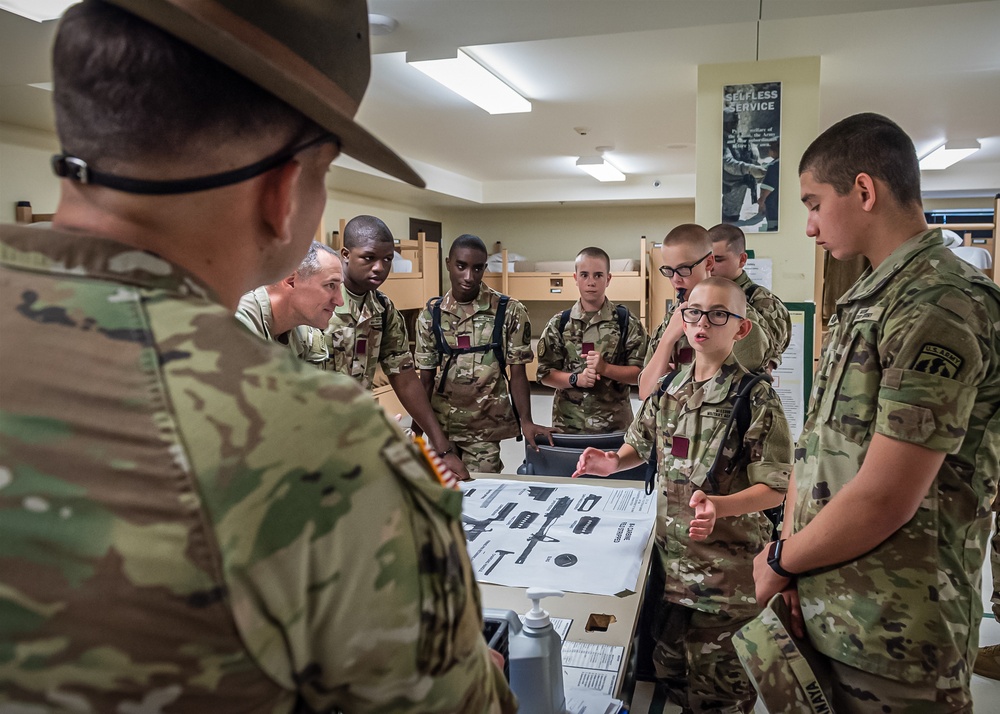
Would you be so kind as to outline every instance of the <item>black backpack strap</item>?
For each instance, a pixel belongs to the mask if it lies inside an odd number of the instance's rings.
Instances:
[[[571,309],[566,309],[561,313],[559,325],[559,330],[560,336],[564,331],[566,326],[570,318],[571,313]]]
[[[374,295],[376,299],[381,306],[384,312],[388,313],[389,309],[389,301],[387,296],[383,293],[379,289],[374,290]],[[383,329],[386,322],[383,319]]]
[[[729,466],[729,471],[740,461],[744,454],[744,438],[749,427],[751,418],[750,393],[758,382],[766,380],[770,383],[771,377],[765,372],[759,373],[748,373],[741,378],[733,404],[733,408],[726,425],[720,445],[715,458],[706,478],[704,491],[709,494],[717,494],[719,489],[718,479],[715,474],[720,462],[724,449],[734,425],[737,427],[738,445]]]
[[[507,373],[506,350],[506,344],[504,338],[504,332],[506,312],[510,297],[506,295],[501,294],[498,302],[491,341],[491,345],[500,368],[501,375],[506,383],[510,402],[518,430],[516,441],[520,441],[524,438],[520,428],[520,415],[514,399],[509,377]]]
[[[645,479],[645,494],[650,495],[654,492],[658,465],[656,455],[655,430],[654,432],[654,438],[646,468]],[[659,402],[665,394],[669,386],[679,371],[675,370],[666,375],[662,380],[656,392],[655,399]]]
[[[618,303],[615,307],[619,330],[619,339],[612,364],[623,365],[625,360],[629,321],[629,313],[628,308]]]
[[[447,343],[441,325],[441,305],[443,298],[439,296],[428,301],[427,306],[431,313],[432,325],[432,330],[435,336],[436,348],[439,354],[446,358],[441,371],[437,393],[443,393],[443,391],[447,375],[454,361],[456,354],[452,347]]]

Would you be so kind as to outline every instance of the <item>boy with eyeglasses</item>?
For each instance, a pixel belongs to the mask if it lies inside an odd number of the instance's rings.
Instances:
[[[738,660],[730,638],[761,610],[754,595],[753,560],[769,541],[770,523],[761,511],[781,504],[791,474],[792,438],[778,397],[767,382],[747,380],[750,420],[742,439],[732,417],[741,383],[750,372],[735,359],[734,348],[757,328],[746,319],[746,295],[729,279],[710,277],[699,282],[677,314],[696,357],[664,381],[663,388],[646,399],[627,433],[625,443],[616,453],[587,448],[581,456],[574,476],[593,474],[603,476],[639,465],[654,454],[659,495],[655,535],[664,588],[653,617],[654,661],[657,677],[670,699],[687,711],[751,712],[756,693]]]
[[[715,265],[711,237],[705,228],[696,224],[683,224],[671,230],[663,240],[661,251],[664,263],[658,270],[669,279],[677,294],[677,299],[671,306],[665,318],[651,339],[644,368],[639,378],[639,398],[644,399],[653,393],[659,380],[672,369],[691,363],[695,353],[685,337],[681,319],[677,309],[685,304],[686,297],[694,287],[711,275]],[[765,330],[755,329],[737,343],[734,352],[736,359],[750,371],[762,371],[767,367],[773,356],[774,349]],[[761,315],[749,306],[745,317],[756,325],[761,325]]]

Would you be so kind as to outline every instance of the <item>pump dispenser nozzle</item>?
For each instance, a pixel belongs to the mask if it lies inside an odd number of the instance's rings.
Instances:
[[[527,588],[526,595],[532,602],[532,609],[525,616],[524,622],[525,626],[537,629],[550,625],[550,620],[549,613],[540,607],[541,600],[546,597],[563,597],[565,592],[558,590],[553,590],[541,588]]]

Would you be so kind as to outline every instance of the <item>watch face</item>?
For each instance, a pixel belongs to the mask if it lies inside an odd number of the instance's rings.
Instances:
[[[577,383],[578,377],[577,373],[572,373],[569,378],[569,382],[571,386],[576,387]]]

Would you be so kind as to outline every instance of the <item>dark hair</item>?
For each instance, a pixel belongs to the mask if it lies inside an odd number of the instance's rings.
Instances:
[[[900,205],[921,204],[920,171],[913,141],[896,123],[884,116],[872,113],[862,113],[843,119],[826,130],[808,147],[799,164],[799,175],[811,171],[817,181],[831,185],[839,196],[849,193],[859,173],[865,173],[884,182]]]
[[[744,232],[738,227],[734,225],[725,223],[721,223],[710,228],[708,232],[712,243],[725,241],[728,250],[734,253],[739,254],[746,252],[746,241]]]
[[[682,224],[672,229],[665,237],[662,243],[663,247],[671,247],[681,245],[685,245],[697,248],[703,250],[711,251],[711,240],[707,230],[699,224]]]
[[[53,97],[58,135],[65,150],[97,166],[110,161],[134,161],[145,158],[185,158],[198,156],[199,147],[232,140],[285,133],[289,139],[323,130],[292,107],[211,57],[130,13],[103,1],[88,0],[69,9],[60,23],[53,47]]]
[[[296,272],[299,277],[308,277],[318,272],[320,268],[318,257],[319,252],[325,252],[339,256],[333,249],[326,245],[314,240],[311,243],[306,255],[301,262]]]
[[[394,239],[387,225],[379,218],[369,215],[359,215],[349,221],[344,228],[343,240],[345,248],[351,249],[367,245],[371,243],[394,243]]]
[[[453,241],[450,247],[448,257],[451,258],[455,251],[462,248],[474,249],[480,251],[486,256],[488,256],[488,252],[485,244],[480,237],[470,234],[462,234]]]
[[[605,263],[607,272],[610,272],[610,258],[606,251],[598,247],[591,246],[583,249],[578,253],[577,258],[584,257],[603,259]]]

